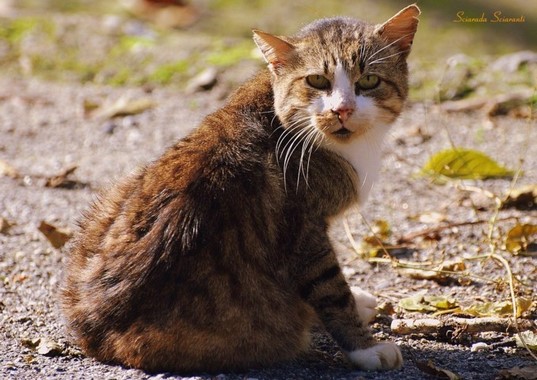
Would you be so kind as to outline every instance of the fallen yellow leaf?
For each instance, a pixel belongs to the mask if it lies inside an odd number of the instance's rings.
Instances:
[[[510,230],[507,235],[505,242],[505,248],[510,252],[516,254],[527,251],[529,246],[533,241],[537,241],[537,225],[531,224],[518,224]]]
[[[497,316],[513,316],[513,309],[511,301],[501,301],[499,302],[486,302],[478,303],[474,304],[467,308],[463,308],[461,311],[462,314],[467,314],[478,317]],[[530,309],[533,300],[521,297],[517,299],[517,317],[520,317],[522,313]]]
[[[408,297],[400,300],[399,305],[402,308],[408,311],[429,312],[435,312],[439,310],[445,310],[452,309],[458,306],[458,304],[456,300],[450,297],[441,296],[419,295]]]

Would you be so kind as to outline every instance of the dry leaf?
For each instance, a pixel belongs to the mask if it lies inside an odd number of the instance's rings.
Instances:
[[[86,118],[92,116],[94,112],[98,110],[100,106],[100,104],[92,100],[88,99],[84,99],[83,102],[83,116]]]
[[[22,338],[21,340],[21,344],[24,346],[35,350],[41,341],[41,339],[39,338]]]
[[[530,210],[537,209],[537,184],[532,184],[516,189],[511,190],[502,205],[503,208],[515,208],[519,210]]]
[[[488,115],[493,116],[504,114],[511,109],[530,104],[531,100],[534,95],[534,89],[525,89],[523,90],[507,94],[501,94],[491,97],[472,98],[445,102],[440,106],[441,109],[448,112],[464,112],[482,109],[486,111]]]
[[[379,247],[380,243],[385,240],[391,235],[391,231],[390,226],[388,222],[384,220],[376,220],[371,227],[373,234],[365,237],[363,240],[368,244],[374,247]]]
[[[399,268],[398,272],[402,274],[410,277],[414,279],[422,279],[435,281],[441,284],[443,284],[453,279],[449,272],[464,272],[466,268],[464,261],[460,260],[453,260],[451,261],[446,261],[435,267],[431,269],[407,268]]]
[[[58,228],[44,221],[42,221],[39,227],[39,231],[43,233],[45,237],[46,237],[53,247],[58,249],[64,246],[68,240],[73,236],[71,230]]]
[[[58,188],[66,188],[71,189],[75,187],[81,183],[78,181],[69,179],[68,177],[75,172],[78,167],[77,165],[67,168],[57,175],[48,177],[46,180],[45,187]]]
[[[63,348],[57,343],[49,339],[45,338],[46,339],[41,339],[40,342],[36,348],[37,353],[44,356],[53,357],[62,355],[63,351]]]
[[[516,343],[518,347],[527,347],[532,350],[537,351],[537,334],[532,331],[526,331],[522,332],[518,333],[520,334],[515,334],[515,337]]]
[[[9,177],[16,179],[20,177],[20,173],[12,166],[5,161],[0,159],[0,177],[4,176]]]
[[[432,211],[433,212],[427,212],[423,213],[418,216],[418,221],[425,224],[436,224],[447,221],[447,215],[440,213]]]
[[[416,365],[422,372],[440,379],[458,380],[461,378],[454,373],[448,370],[438,367],[430,360],[426,361],[417,361]]]
[[[0,234],[6,234],[10,231],[9,230],[14,224],[5,218],[1,217],[0,218]]]
[[[95,118],[109,119],[117,117],[133,115],[141,113],[151,108],[155,107],[156,103],[152,100],[148,98],[142,98],[134,100],[125,97],[121,97],[112,103],[106,103],[93,110],[91,113]],[[84,109],[87,111],[86,104]]]
[[[458,304],[456,300],[450,297],[421,295],[415,295],[415,296],[404,298],[400,300],[399,305],[402,308],[408,311],[427,312],[435,312],[439,310],[447,310],[452,309],[458,306]]]
[[[143,1],[123,1],[124,5],[136,16],[154,23],[160,28],[185,28],[194,24],[200,18],[200,12],[197,7],[190,4],[186,1],[178,0],[171,1],[153,0],[147,0]]]
[[[371,226],[372,235],[365,236],[362,240],[360,250],[365,256],[370,258],[375,257],[380,257],[384,256],[385,252],[393,256],[403,255],[409,252],[408,248],[399,246],[395,246],[391,243],[388,240],[392,234],[390,225],[386,220],[378,219]]]
[[[392,315],[396,313],[394,306],[391,302],[387,301],[384,301],[377,305],[377,308],[376,308],[379,314],[384,315]]]
[[[518,224],[510,230],[507,235],[505,242],[505,249],[514,254],[517,254],[521,252],[527,252],[529,248],[533,243],[537,242],[537,225],[529,224]]]
[[[500,380],[511,380],[515,379],[520,380],[537,380],[537,366],[529,366],[525,367],[515,367],[511,369],[506,369],[499,371],[497,379]]]
[[[474,304],[467,308],[462,309],[461,313],[478,317],[497,316],[499,317],[504,316],[512,316],[513,312],[512,303],[509,301],[502,301],[500,302],[488,302],[478,303]],[[520,317],[522,313],[530,309],[532,305],[532,300],[527,298],[519,297],[517,300],[517,317]]]

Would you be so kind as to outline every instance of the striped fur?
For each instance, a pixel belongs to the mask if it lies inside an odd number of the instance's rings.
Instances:
[[[401,357],[396,345],[375,343],[367,326],[376,304],[370,295],[348,288],[327,235],[330,220],[360,201],[363,172],[351,147],[360,147],[361,137],[378,124],[389,125],[400,112],[407,92],[406,49],[394,44],[393,29],[405,27],[409,13],[417,15],[417,7],[411,6],[387,23],[378,26],[348,19],[333,19],[316,22],[288,40],[257,31],[256,41],[270,63],[270,72],[265,70],[238,89],[223,108],[208,116],[196,130],[167,150],[162,156],[101,195],[84,216],[70,253],[62,293],[62,309],[75,342],[89,355],[106,362],[113,362],[150,371],[219,372],[259,367],[294,358],[308,347],[311,326],[320,321],[357,366],[367,369],[387,369],[401,366]],[[333,136],[334,118],[311,111],[311,106],[321,95],[305,85],[304,78],[316,63],[325,75],[331,76],[336,66],[344,69],[348,78],[340,81],[348,84],[375,65],[377,74],[385,79],[376,91],[357,95],[370,97],[376,106],[376,119],[357,118],[364,125],[350,124],[351,136]]]

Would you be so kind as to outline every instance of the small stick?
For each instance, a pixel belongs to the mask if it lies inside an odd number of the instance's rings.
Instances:
[[[518,332],[513,319],[509,318],[490,317],[472,318],[451,317],[446,319],[436,319],[432,318],[418,319],[396,319],[391,322],[391,329],[393,332],[401,335],[418,333],[425,334],[439,333],[446,330],[464,329],[468,333],[491,331],[506,332]],[[537,325],[535,322],[525,319],[518,319],[518,327],[520,331],[535,329]]]
[[[419,237],[427,236],[436,233],[452,228],[466,226],[477,225],[491,222],[488,220],[477,220],[475,221],[457,222],[449,223],[441,225],[410,233],[399,237],[397,240],[400,244],[404,243],[408,243]],[[514,216],[510,216],[499,220],[497,220],[501,222],[516,219],[518,218]]]

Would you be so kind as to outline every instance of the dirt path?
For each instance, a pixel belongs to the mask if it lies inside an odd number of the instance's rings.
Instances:
[[[46,15],[28,12],[8,23],[0,45],[0,79],[0,340],[0,379],[117,379],[182,378],[171,374],[148,375],[140,371],[99,363],[83,356],[76,347],[69,345],[58,308],[57,295],[67,248],[54,248],[39,229],[43,221],[68,233],[76,228],[76,220],[98,190],[130,172],[140,164],[156,158],[164,149],[196,126],[203,116],[221,105],[227,93],[260,65],[252,56],[253,42],[239,39],[183,33],[157,34],[147,25],[123,16],[66,13]],[[535,235],[530,236],[530,255],[514,255],[502,249],[508,231],[519,223],[537,225],[537,210],[497,209],[490,195],[503,198],[512,186],[511,179],[477,180],[439,185],[417,174],[432,154],[452,146],[474,148],[486,153],[508,168],[523,170],[514,187],[537,184],[537,123],[533,120],[504,116],[489,118],[480,112],[447,114],[428,102],[409,105],[386,142],[382,175],[361,215],[353,213],[348,216],[348,230],[358,244],[367,239],[371,246],[359,246],[360,254],[353,249],[342,222],[335,226],[333,234],[348,281],[377,295],[383,307],[373,326],[378,338],[395,340],[402,348],[406,366],[398,372],[368,373],[351,369],[333,342],[322,332],[316,333],[312,350],[301,359],[274,368],[214,376],[197,374],[190,379],[427,379],[423,363],[431,360],[436,366],[456,373],[461,379],[494,379],[519,365],[534,374],[536,364],[525,349],[517,347],[513,333],[482,331],[471,333],[459,327],[434,333],[399,335],[390,329],[392,320],[430,318],[430,314],[409,311],[397,306],[401,300],[420,293],[449,298],[463,308],[511,300],[505,267],[490,258],[490,242],[497,246],[497,255],[506,260],[515,277],[516,297],[535,301],[519,320],[536,328],[537,263],[535,253]],[[447,86],[445,96],[463,96],[469,91],[487,94],[503,93],[529,81],[537,72],[536,63],[499,80],[486,72],[486,63],[460,55],[452,73],[446,72],[442,62],[412,61],[411,86],[422,88],[418,98],[430,99],[441,76]],[[210,91],[190,93],[178,89],[209,62],[217,68],[218,84]],[[432,268],[449,261],[463,262],[466,271],[450,276],[424,275],[424,271],[404,272],[401,261]],[[112,106],[133,101],[146,110],[134,115],[111,117]],[[370,229],[375,227],[387,245],[396,245],[390,262],[377,249]],[[93,106],[107,104],[100,116]],[[480,351],[470,349],[476,343],[482,343]],[[444,321],[451,315],[432,317]],[[429,41],[426,29],[422,38]]]
[[[0,364],[0,378],[34,379],[111,378],[119,379],[180,378],[166,374],[151,376],[140,371],[101,364],[85,357],[68,344],[57,307],[56,296],[66,250],[53,248],[38,229],[41,221],[72,230],[79,214],[87,205],[96,190],[130,171],[138,164],[155,158],[167,146],[195,125],[203,115],[221,104],[215,92],[189,95],[167,89],[146,92],[136,89],[54,84],[34,80],[18,81],[4,78],[0,84],[0,159],[17,170],[19,177],[0,176],[0,216],[14,225],[0,234]],[[434,112],[432,107],[418,104],[409,109],[394,128],[387,144],[382,178],[363,213],[368,221],[387,220],[395,237],[447,222],[483,221],[472,226],[441,229],[434,238],[426,241],[418,239],[410,244],[417,249],[413,253],[399,252],[399,258],[415,261],[445,260],[487,253],[486,232],[494,207],[482,198],[450,186],[436,186],[414,175],[431,153],[449,146],[448,135],[457,146],[478,147],[509,167],[518,167],[519,159],[524,158],[524,174],[518,184],[537,183],[537,159],[527,142],[537,140],[537,129],[526,121],[508,118],[496,118],[494,127],[484,127],[478,115],[451,116]],[[512,334],[482,333],[446,339],[433,335],[396,336],[389,329],[391,318],[419,318],[424,316],[396,308],[395,314],[379,316],[374,326],[380,339],[395,339],[402,348],[407,362],[401,371],[381,374],[360,372],[348,367],[333,343],[322,334],[318,335],[312,351],[299,361],[264,370],[252,370],[245,374],[223,374],[218,379],[256,378],[261,379],[413,379],[427,377],[417,366],[417,362],[432,359],[438,366],[454,372],[464,379],[493,379],[501,369],[535,365],[525,350],[516,347]],[[488,261],[468,262],[468,270],[480,279],[460,283],[455,280],[441,286],[436,281],[411,279],[389,265],[374,265],[356,257],[340,223],[334,230],[334,238],[342,248],[341,259],[350,282],[377,294],[381,301],[396,305],[399,300],[421,291],[448,296],[467,306],[479,300],[491,301],[508,299],[507,287],[486,280],[505,278],[504,269]],[[108,120],[84,117],[84,101],[114,100],[126,96],[135,99],[151,99],[156,106],[140,114]],[[533,296],[537,271],[534,257],[506,256],[515,271],[528,286],[518,287],[519,295]],[[45,188],[46,179],[76,165],[78,169],[70,176],[72,188]],[[510,181],[496,180],[486,182],[474,181],[467,184],[501,194],[509,188]],[[358,215],[350,215],[349,224],[356,240],[371,233]],[[500,211],[499,220],[514,216],[527,223],[536,221],[537,211]],[[471,353],[470,346],[476,342],[488,343],[487,349]],[[513,225],[514,219],[497,223],[502,232]],[[536,318],[534,312],[524,314],[525,318]],[[435,215],[439,214],[428,222],[424,215]]]

